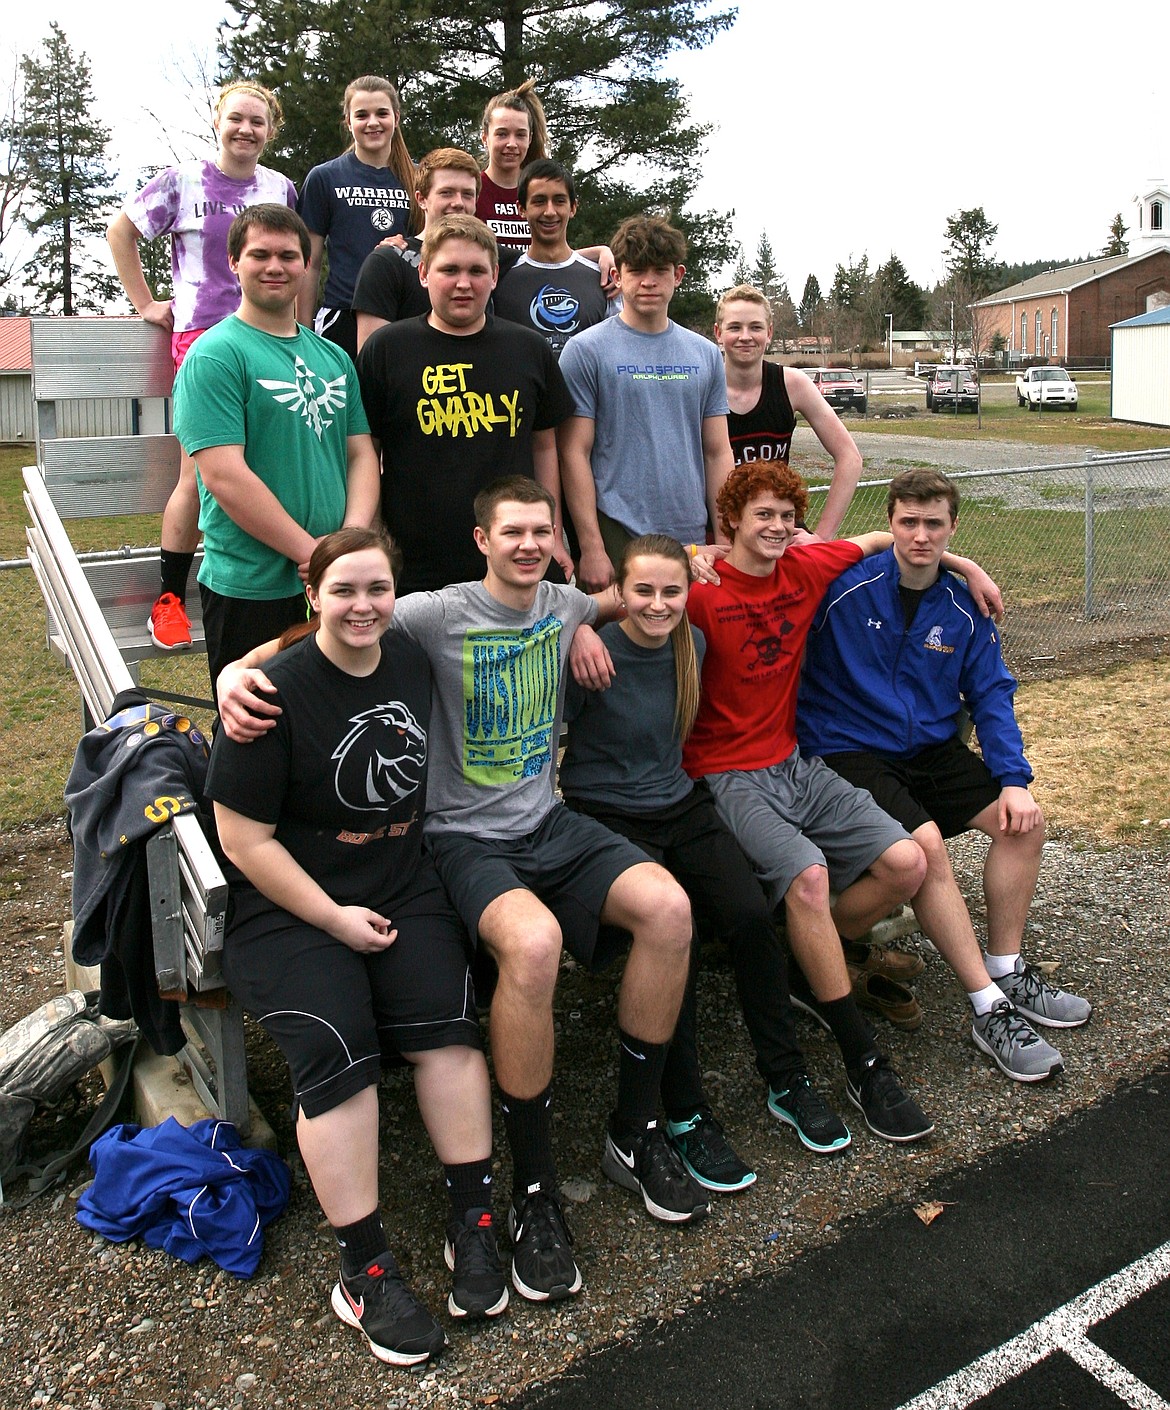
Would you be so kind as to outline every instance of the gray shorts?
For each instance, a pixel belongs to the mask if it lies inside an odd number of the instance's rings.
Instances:
[[[810,865],[826,867],[831,889],[839,893],[860,877],[893,843],[910,838],[908,832],[877,805],[870,794],[849,784],[816,757],[805,759],[796,748],[786,760],[768,768],[749,771],[729,771],[706,776],[720,816],[751,861],[774,909],[778,909],[794,879]]]
[[[494,899],[510,890],[525,889],[536,895],[554,915],[560,927],[565,948],[583,965],[593,964],[601,913],[612,884],[626,871],[649,860],[643,851],[590,817],[574,813],[558,803],[533,832],[521,838],[485,838],[463,833],[439,832],[426,841],[445,888],[470,935],[477,940],[479,919]]]

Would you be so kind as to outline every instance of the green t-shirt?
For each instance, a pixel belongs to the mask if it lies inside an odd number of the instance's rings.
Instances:
[[[320,536],[342,526],[346,504],[348,436],[369,432],[353,363],[343,350],[303,327],[291,338],[278,337],[252,327],[233,315],[197,339],[182,365],[174,388],[174,427],[177,438],[190,455],[220,445],[242,445],[247,466],[271,489],[291,517],[311,535]],[[236,526],[207,490],[199,476],[200,526],[204,536],[204,557],[198,580],[222,596],[254,600],[271,600],[295,595],[302,586],[294,563]]]

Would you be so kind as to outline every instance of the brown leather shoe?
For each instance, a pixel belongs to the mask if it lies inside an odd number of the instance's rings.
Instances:
[[[847,965],[861,972],[881,975],[900,984],[906,984],[921,974],[925,968],[924,962],[918,955],[889,947],[877,947],[861,942],[843,940],[842,944]]]
[[[859,1007],[877,1013],[896,1027],[905,1031],[913,1031],[922,1024],[923,1012],[916,997],[907,986],[878,973],[868,973],[847,964],[852,984],[852,994]]]

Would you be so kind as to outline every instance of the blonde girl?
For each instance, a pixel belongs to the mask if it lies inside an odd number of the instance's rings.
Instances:
[[[643,535],[626,544],[616,578],[627,617],[599,631],[616,668],[610,687],[603,691],[586,691],[570,683],[565,715],[570,730],[559,781],[566,803],[636,843],[651,858],[667,868],[688,894],[700,923],[714,928],[730,948],[741,1005],[774,1116],[795,1127],[805,1147],[826,1155],[849,1145],[849,1131],[819,1097],[807,1076],[789,1001],[786,960],[763,892],[743,852],[719,819],[706,783],[689,779],[682,766],[682,747],[696,717],[704,641],[685,616],[691,576],[687,551],[668,535]],[[729,1144],[703,1090],[697,1047],[694,967],[663,1077],[662,1094],[671,1139],[691,1175],[708,1190],[727,1193],[744,1189],[757,1178]],[[786,1113],[799,1106],[800,1124]]]
[[[296,190],[287,178],[258,164],[265,147],[276,135],[282,123],[281,106],[273,93],[258,83],[240,79],[226,85],[217,96],[213,122],[218,144],[215,155],[169,168],[155,175],[129,201],[108,227],[107,236],[121,283],[136,314],[169,333],[175,372],[199,334],[236,311],[240,301],[240,285],[228,265],[227,232],[236,215],[256,204],[275,203],[296,207]],[[185,609],[187,582],[198,540],[199,504],[194,462],[183,452],[179,480],[163,513],[160,594],[152,609],[149,626],[155,645],[167,651],[191,646],[190,622]],[[171,236],[173,297],[158,301],[145,280],[138,244],[162,235]]]

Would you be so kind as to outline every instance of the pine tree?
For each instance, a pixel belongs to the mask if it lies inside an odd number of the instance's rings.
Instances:
[[[751,282],[774,303],[782,297],[787,297],[787,288],[776,267],[773,249],[766,231],[761,234],[758,245],[756,259],[753,269]]]
[[[892,252],[887,261],[875,272],[874,281],[883,315],[892,314],[894,318],[894,327],[900,330],[922,329],[925,317],[926,292],[910,279],[903,262]]]
[[[380,73],[397,84],[403,104],[402,127],[415,158],[436,146],[454,144],[478,153],[483,106],[495,94],[533,77],[548,114],[551,154],[574,170],[580,207],[570,235],[578,246],[608,239],[625,216],[652,209],[667,215],[685,231],[690,244],[687,279],[670,309],[678,321],[708,323],[712,307],[705,283],[735,256],[728,216],[688,210],[709,128],[690,122],[687,101],[677,81],[661,75],[662,62],[676,49],[701,49],[734,20],[734,10],[712,9],[710,0],[505,0],[490,8],[477,0],[373,0],[357,7],[348,0],[230,0],[236,17],[221,28],[221,57],[225,73],[249,74],[277,89],[285,109],[287,124],[265,159],[299,183],[310,167],[341,152],[340,101],[346,83],[362,73]]]
[[[0,103],[0,290],[6,290],[16,268],[21,217],[27,191],[28,175],[23,153],[24,145],[23,114],[23,84],[18,60],[12,57],[10,77],[5,83],[4,95]],[[15,295],[7,291],[5,306],[22,307]]]
[[[847,265],[837,264],[830,292],[830,301],[839,308],[856,309],[860,304],[871,283],[868,266],[868,256],[863,255],[858,262]]]
[[[99,265],[85,243],[102,235],[117,198],[107,160],[109,130],[88,115],[93,104],[88,56],[74,53],[58,23],[52,22],[40,57],[25,57],[21,64],[25,87],[23,120],[28,204],[22,222],[39,243],[38,253],[25,267],[24,274],[38,310],[70,315],[83,310],[100,311],[118,294],[118,280]]]
[[[991,249],[998,233],[998,226],[988,221],[982,206],[958,212],[946,220],[944,257],[949,276],[962,288],[965,296],[974,299],[982,298],[992,285],[996,274],[996,265],[991,256]]]
[[[1102,252],[1102,257],[1126,256],[1130,252],[1126,238],[1128,230],[1123,221],[1122,213],[1118,211],[1109,227],[1109,240]]]
[[[813,334],[818,330],[814,327],[823,310],[823,300],[818,278],[811,272],[807,277],[798,311],[800,327],[805,334]]]

